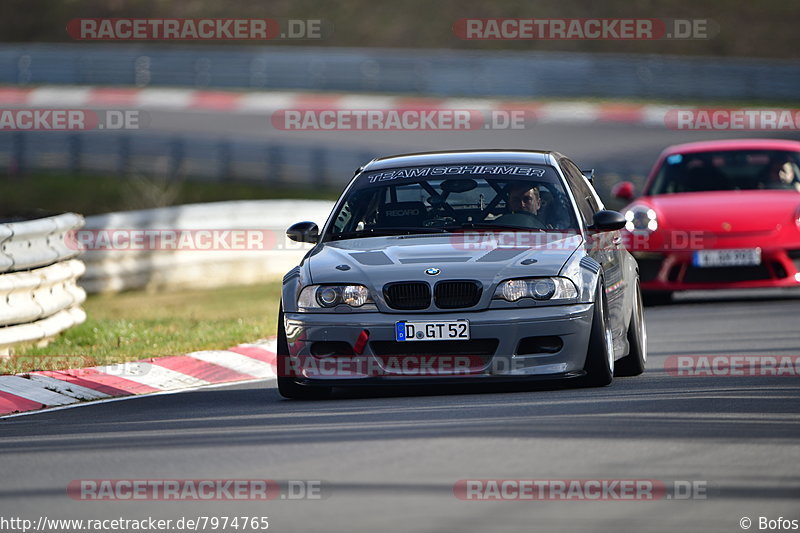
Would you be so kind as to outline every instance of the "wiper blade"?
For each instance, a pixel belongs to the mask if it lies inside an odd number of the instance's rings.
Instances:
[[[437,233],[447,233],[446,229],[438,227],[394,227],[392,228],[373,228],[357,231],[339,233],[330,235],[331,240],[339,240],[355,238],[401,235]]]

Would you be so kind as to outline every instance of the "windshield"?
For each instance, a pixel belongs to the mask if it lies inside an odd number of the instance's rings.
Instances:
[[[800,190],[799,168],[800,156],[797,152],[770,150],[732,150],[724,151],[696,152],[685,154],[672,154],[665,159],[654,180],[647,194],[652,195],[689,192],[768,189]]]
[[[492,166],[469,165],[463,166],[419,167],[388,170],[361,174],[335,214],[327,239],[337,239],[384,235],[422,233],[440,233],[470,229],[542,231],[578,231],[574,211],[560,179],[553,168],[540,166]]]

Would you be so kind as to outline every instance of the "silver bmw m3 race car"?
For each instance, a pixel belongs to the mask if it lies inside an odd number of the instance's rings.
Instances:
[[[605,210],[587,175],[564,155],[552,151],[481,150],[412,154],[375,159],[356,172],[321,231],[314,222],[298,222],[286,231],[291,240],[316,244],[284,278],[278,324],[278,384],[280,393],[287,398],[326,398],[334,387],[566,379],[584,386],[605,386],[615,377],[642,374],[646,360],[646,335],[637,263],[626,250],[619,231],[627,222],[619,212]]]

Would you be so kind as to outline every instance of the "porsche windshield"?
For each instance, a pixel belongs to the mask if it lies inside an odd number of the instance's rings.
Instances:
[[[329,239],[340,239],[382,235],[447,232],[471,229],[541,231],[578,231],[574,211],[560,179],[552,167],[515,166],[505,167],[470,166],[421,167],[366,173],[360,175],[335,214],[334,221],[329,230]],[[512,176],[489,173],[499,168],[515,172]],[[464,169],[489,169],[486,173],[453,172]],[[448,175],[438,177],[425,170],[437,170]],[[418,178],[422,172],[428,175],[423,179]]]
[[[684,154],[674,154],[667,156],[657,174],[650,189],[646,194],[652,195],[691,192],[768,189],[800,190],[800,170],[798,166],[800,155],[796,152],[773,150],[730,150],[724,151],[696,152]]]

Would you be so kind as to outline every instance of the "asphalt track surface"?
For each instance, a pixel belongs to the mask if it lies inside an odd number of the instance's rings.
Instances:
[[[503,387],[472,391],[460,389],[341,393],[326,403],[281,400],[272,381],[140,398],[0,420],[0,455],[4,482],[0,492],[0,516],[31,518],[167,518],[244,515],[269,517],[269,531],[565,531],[741,531],[739,519],[749,517],[757,531],[759,517],[800,519],[800,466],[797,453],[800,434],[800,378],[796,376],[672,376],[663,368],[669,355],[796,355],[798,348],[798,292],[759,292],[688,295],[673,305],[646,308],[650,356],[644,376],[617,379],[610,387],[595,389],[540,387],[529,390],[509,390]],[[75,501],[66,495],[68,482],[83,479],[256,479],[321,481],[321,499],[259,502],[139,502]],[[704,498],[635,501],[461,501],[453,495],[457,480],[474,479],[642,479],[663,481],[669,489],[677,481],[695,482],[706,489]]]

